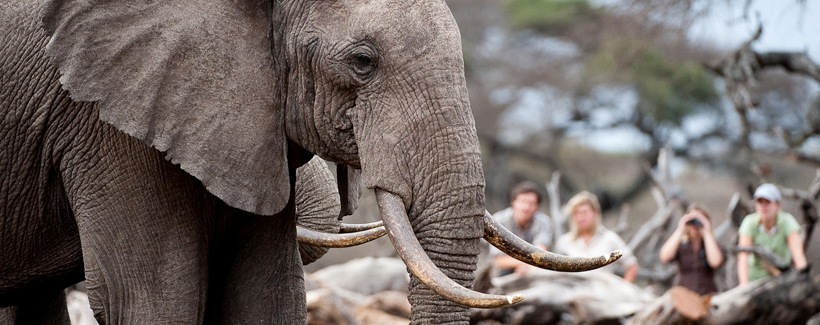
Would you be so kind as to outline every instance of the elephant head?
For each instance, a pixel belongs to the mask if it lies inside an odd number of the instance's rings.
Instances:
[[[483,295],[469,291],[484,230],[484,181],[477,135],[468,99],[459,32],[454,19],[443,0],[403,1],[371,0],[238,0],[98,1],[46,0],[42,12],[43,27],[50,36],[47,52],[62,74],[60,81],[76,101],[97,101],[101,120],[165,153],[165,157],[199,180],[212,193],[231,206],[260,215],[280,215],[292,200],[295,170],[311,152],[327,160],[361,169],[361,179],[367,187],[375,189],[393,240],[412,272],[410,294],[414,323],[467,322],[467,305],[490,307],[510,304],[521,298]]]
[[[285,9],[286,17],[299,16],[299,23],[282,27],[286,60],[294,65],[288,79],[285,129],[289,139],[297,145],[326,159],[361,168],[363,184],[400,205],[398,209],[409,216],[409,221],[426,256],[449,278],[464,286],[470,287],[483,230],[482,217],[484,213],[484,181],[474,121],[468,101],[459,33],[453,18],[443,1],[412,3],[383,1],[363,2],[308,2],[293,3]],[[448,280],[415,273],[411,278],[410,301],[414,308],[414,322],[466,321],[466,308],[450,301],[445,301],[424,282],[433,279]],[[411,269],[422,260],[405,260]],[[411,242],[393,242],[400,249]],[[511,302],[505,298],[496,297],[506,304]]]

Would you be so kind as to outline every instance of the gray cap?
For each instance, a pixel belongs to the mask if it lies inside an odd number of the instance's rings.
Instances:
[[[754,199],[762,198],[773,202],[777,202],[781,201],[781,194],[778,188],[774,185],[770,183],[764,183],[757,188],[754,194]]]

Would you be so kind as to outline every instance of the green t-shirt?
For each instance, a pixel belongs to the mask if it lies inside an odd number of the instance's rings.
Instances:
[[[739,227],[739,235],[746,235],[752,237],[752,245],[764,247],[776,255],[784,262],[791,263],[791,255],[788,247],[787,240],[788,235],[800,230],[800,225],[792,215],[782,211],[778,213],[777,220],[775,227],[768,233],[760,223],[760,216],[757,212],[746,216]],[[748,276],[750,282],[770,276],[763,265],[761,260],[754,254],[749,254],[748,262],[749,266],[749,271]]]

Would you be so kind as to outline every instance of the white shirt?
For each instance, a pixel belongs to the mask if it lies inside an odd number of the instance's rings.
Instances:
[[[603,225],[598,225],[596,232],[587,243],[582,237],[574,238],[573,233],[567,233],[559,237],[553,250],[557,253],[569,256],[582,257],[595,257],[605,255],[609,255],[612,251],[620,249],[623,253],[622,257],[614,263],[592,271],[603,270],[612,273],[616,271],[615,265],[624,270],[638,262],[630,248],[627,245],[617,234],[607,229]]]

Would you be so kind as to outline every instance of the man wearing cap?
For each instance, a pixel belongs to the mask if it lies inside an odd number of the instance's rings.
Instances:
[[[755,207],[756,212],[746,216],[740,225],[738,246],[759,246],[765,248],[782,260],[793,263],[796,269],[801,270],[807,266],[799,224],[791,214],[781,211],[781,194],[778,188],[772,184],[766,183],[759,186],[754,193]],[[771,276],[771,272],[756,255],[745,252],[739,252],[737,263],[739,284],[743,285],[753,281]]]

